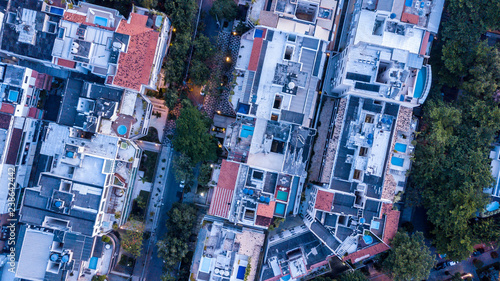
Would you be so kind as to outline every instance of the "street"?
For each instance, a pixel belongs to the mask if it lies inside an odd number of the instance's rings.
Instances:
[[[175,177],[172,169],[170,168],[167,175],[165,190],[163,198],[163,204],[160,209],[158,222],[155,234],[155,236],[150,239],[162,239],[167,231],[166,223],[167,217],[167,213],[171,208],[174,203],[180,200],[181,195],[179,185],[175,180]],[[152,251],[149,251],[149,255],[146,259],[148,262],[147,266],[145,270],[145,280],[152,281],[160,280],[160,278],[163,273],[163,263],[162,259],[158,258],[157,251],[155,243],[152,247]]]

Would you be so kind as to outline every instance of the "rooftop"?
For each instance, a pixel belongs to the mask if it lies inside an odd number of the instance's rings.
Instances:
[[[211,205],[208,213],[211,215],[228,218],[234,192],[236,180],[238,176],[239,165],[240,164],[223,160],[221,165],[221,169],[218,183],[215,189]]]
[[[147,26],[148,16],[132,13],[131,12],[129,21],[122,20],[118,26],[116,32],[131,36],[127,52],[120,55],[116,74],[111,84],[125,88],[140,91],[142,85],[148,85],[150,80],[150,76],[153,65],[153,61],[157,51],[157,44],[160,33],[152,29]]]

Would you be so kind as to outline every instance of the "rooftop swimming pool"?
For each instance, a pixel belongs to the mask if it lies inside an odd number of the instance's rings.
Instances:
[[[394,148],[397,152],[406,153],[407,147],[407,145],[405,144],[400,143],[396,143]]]
[[[282,203],[276,203],[275,212],[275,214],[280,215],[284,215],[285,211],[286,205]]]
[[[127,128],[125,125],[119,125],[117,129],[118,134],[120,135],[124,135],[126,134],[128,129]]]
[[[363,239],[365,243],[366,244],[368,245],[373,243],[373,238],[369,235],[365,235],[364,234]]]
[[[94,269],[94,271],[97,267],[98,258],[96,257],[92,257],[89,262],[89,269]]]
[[[207,273],[210,271],[211,260],[213,260],[210,258],[202,257],[200,271]]]
[[[288,197],[288,193],[283,191],[278,190],[277,195],[276,193],[276,198],[279,200],[283,201],[287,201]]]
[[[64,9],[57,7],[51,6],[50,9],[50,13],[56,14],[62,16],[63,16],[64,13]]]
[[[240,137],[242,138],[246,138],[253,135],[254,128],[250,126],[246,125],[242,125],[242,128],[240,133]]]
[[[242,280],[246,279],[245,278],[246,267],[244,266],[239,266],[238,268],[237,275],[237,279]]]
[[[94,24],[107,27],[108,21],[108,19],[103,17],[95,16],[94,19]]]
[[[393,156],[391,159],[391,164],[396,166],[403,167],[404,161],[404,159],[402,158]]]
[[[19,92],[14,90],[9,90],[8,100],[11,102],[17,102],[18,98]]]
[[[420,98],[422,95],[424,88],[426,78],[426,74],[427,70],[424,66],[418,73],[414,90],[413,98]]]

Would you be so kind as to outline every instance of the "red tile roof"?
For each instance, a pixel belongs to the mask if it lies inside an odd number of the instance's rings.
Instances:
[[[271,218],[274,216],[274,212],[276,203],[275,201],[271,201],[269,204],[269,205],[261,203],[258,204],[257,211],[257,215],[269,218]]]
[[[58,58],[57,64],[61,66],[67,67],[70,68],[75,68],[76,62],[68,60],[62,59],[63,58]]]
[[[11,115],[1,114],[0,112],[0,128],[4,129],[8,129],[10,125],[11,117],[12,119]]]
[[[405,22],[414,24],[418,24],[419,20],[419,16],[417,15],[411,14],[404,12],[403,11],[401,18],[401,22]]]
[[[15,108],[13,105],[6,103],[2,103],[0,110],[0,112],[11,114],[14,114]]]
[[[270,223],[271,225],[272,218],[261,216],[257,215],[255,223],[257,225],[265,227],[269,227]]]
[[[315,208],[321,210],[329,212],[331,211],[334,195],[334,193],[329,192],[322,190],[318,190],[317,196],[316,197]]]
[[[388,250],[389,248],[386,244],[382,243],[378,243],[378,244],[372,246],[353,253],[348,255],[343,258],[343,261],[351,260],[352,263],[356,263],[362,260]]]
[[[386,215],[386,219],[384,227],[383,241],[388,244],[389,244],[396,234],[398,229],[399,219],[400,215],[400,211],[394,210],[392,210],[392,204],[386,204],[384,203],[382,207],[382,213]]]
[[[28,117],[35,118],[36,118],[37,114],[37,108],[31,107],[30,109],[29,107]]]
[[[20,129],[14,128],[12,134],[10,142],[7,156],[6,161],[6,163],[11,165],[15,165],[21,140],[22,134],[23,131]]]
[[[419,54],[421,55],[425,55],[427,48],[429,40],[430,34],[430,32],[426,31],[422,42]]]
[[[113,85],[138,91],[140,90],[141,86],[149,84],[150,76],[159,36],[158,32],[151,29],[146,26],[148,16],[130,13],[130,23],[124,20],[121,21],[117,29],[117,32],[129,35],[130,39],[127,52],[120,54],[119,58],[117,71],[113,81]]]
[[[210,207],[208,214],[219,217],[228,218],[234,191],[239,169],[239,163],[230,162],[223,160],[221,167],[219,179],[218,184],[215,188]]]
[[[252,71],[256,71],[258,66],[259,60],[263,42],[263,38],[255,38],[254,41],[252,48],[252,50],[249,63],[248,70]]]

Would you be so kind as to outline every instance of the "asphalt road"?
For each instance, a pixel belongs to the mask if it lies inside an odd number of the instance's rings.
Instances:
[[[158,239],[162,239],[165,235],[167,231],[166,221],[167,217],[166,213],[170,210],[173,204],[174,203],[180,200],[181,196],[179,185],[175,180],[172,167],[170,168],[168,174],[166,182],[166,187],[163,198],[163,206],[161,207],[160,216],[158,220],[158,225],[155,234]],[[157,254],[157,250],[155,246],[153,246],[153,251],[152,251],[148,266],[146,270],[147,273],[146,278],[147,281],[153,281],[160,280],[160,278],[163,273],[163,263],[162,259],[158,258]]]

